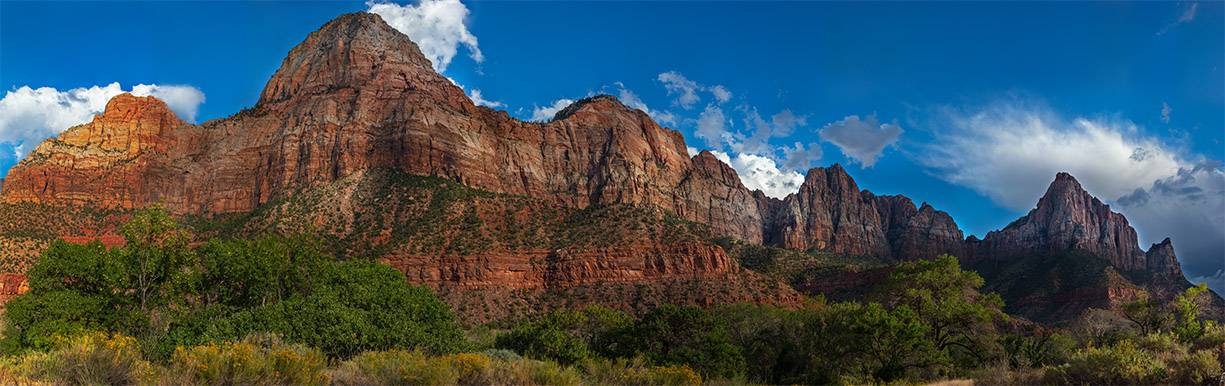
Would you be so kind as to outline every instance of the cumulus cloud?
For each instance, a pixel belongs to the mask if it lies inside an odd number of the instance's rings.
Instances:
[[[1167,102],[1162,102],[1161,117],[1162,122],[1168,124],[1171,118],[1172,109]]]
[[[555,101],[552,105],[546,106],[536,106],[533,108],[532,115],[530,119],[532,121],[544,122],[549,121],[556,115],[556,113],[574,103],[574,100],[562,98]]]
[[[488,107],[493,108],[505,107],[505,104],[495,101],[483,100],[481,90],[477,89],[473,89],[471,93],[468,94],[468,96],[476,105],[480,106],[484,106]]]
[[[676,115],[668,111],[660,111],[651,109],[633,92],[627,88],[620,82],[614,83],[618,90],[618,99],[624,104],[629,107],[641,110],[649,115],[656,121],[663,124],[675,125],[677,121]]]
[[[707,89],[710,91],[717,101],[721,103],[730,101],[733,94],[727,89],[721,85],[716,85]]]
[[[1133,122],[1116,119],[1065,118],[1044,106],[1022,101],[1004,101],[970,111],[946,110],[942,112],[945,127],[933,133],[935,141],[920,149],[917,159],[944,180],[976,190],[1002,205],[1017,211],[1023,211],[1033,207],[1057,172],[1068,171],[1093,195],[1115,203],[1115,210],[1122,212],[1137,229],[1143,243],[1153,243],[1170,236],[1189,277],[1211,275],[1222,268],[1225,251],[1225,178],[1218,163],[1204,162],[1202,157],[1187,156],[1154,137],[1146,136]]]
[[[465,5],[458,0],[421,0],[417,5],[399,5],[391,2],[373,1],[367,2],[368,12],[377,14],[392,27],[408,36],[421,50],[424,55],[430,59],[436,72],[444,72],[457,53],[460,45],[464,46],[473,60],[482,63],[484,59],[479,47],[477,37],[470,32],[467,25],[467,18],[469,11]]]
[[[1202,276],[1199,280],[1215,284],[1214,289],[1225,294],[1221,273],[1225,266],[1225,171],[1222,171],[1220,162],[1206,161],[1191,167],[1181,167],[1174,175],[1159,179],[1118,198],[1118,208],[1139,231],[1141,238],[1150,241],[1172,236],[1177,254],[1183,261],[1184,269],[1191,276]]]
[[[823,139],[836,145],[846,155],[866,167],[873,166],[882,153],[884,148],[896,142],[904,130],[895,123],[887,123],[881,124],[874,115],[870,115],[863,119],[856,115],[846,117],[842,120],[828,124],[819,130],[819,136]]]
[[[804,144],[796,141],[792,146],[783,146],[781,149],[784,154],[783,161],[783,166],[789,169],[796,170],[806,170],[822,157],[823,153],[819,144],[813,143]]]
[[[761,190],[769,197],[782,198],[797,191],[804,181],[804,176],[795,171],[779,169],[775,161],[767,157],[750,154],[738,154],[733,157],[726,153],[719,151],[711,151],[714,156],[732,167],[737,173],[744,185],[751,190]]]
[[[785,109],[775,114],[768,120],[761,116],[756,108],[745,105],[740,107],[739,111],[743,114],[743,124],[746,129],[750,130],[749,133],[736,132],[728,135],[733,139],[729,140],[732,150],[739,153],[764,154],[774,153],[774,146],[768,142],[773,138],[783,138],[791,135],[795,129],[807,124],[807,117],[794,114],[791,110]]]
[[[110,99],[116,95],[126,92],[118,82],[103,86],[94,86],[87,88],[77,88],[61,91],[51,87],[32,88],[25,86],[8,91],[0,102],[0,142],[14,147],[17,158],[23,157],[24,152],[47,138],[52,137],[70,127],[89,122],[95,114],[101,113]],[[136,95],[152,95],[164,100],[169,108],[185,120],[194,121],[198,106],[205,101],[203,93],[191,86],[173,85],[164,86],[139,84],[131,92]]]
[[[1105,198],[1118,197],[1132,192],[1136,188],[1176,173],[1182,164],[1178,156],[1156,139],[1137,135],[1138,129],[1132,122],[1092,120],[1085,118],[1064,118],[1042,106],[1034,106],[1019,102],[1000,102],[969,112],[947,110],[942,113],[947,127],[935,132],[935,140],[921,149],[920,162],[934,169],[939,177],[947,181],[972,188],[1005,206],[1017,210],[1031,208],[1057,172],[1068,171],[1094,193]]]
[[[203,92],[191,86],[185,85],[151,85],[139,84],[133,87],[132,94],[138,96],[153,96],[165,102],[170,109],[177,114],[180,118],[190,122],[195,122],[196,117],[199,105],[205,102],[205,96]],[[118,86],[117,82],[112,84]]]
[[[732,94],[728,89],[721,85],[706,86],[689,79],[682,74],[676,71],[668,71],[658,75],[657,80],[663,84],[668,95],[675,96],[674,105],[678,105],[685,109],[691,109],[693,105],[701,100],[700,92],[709,92],[714,99],[719,103],[727,102],[731,99]]]
[[[726,119],[722,109],[714,105],[708,105],[699,116],[696,125],[695,136],[705,141],[707,145],[716,148],[720,148],[728,133],[726,126]]]

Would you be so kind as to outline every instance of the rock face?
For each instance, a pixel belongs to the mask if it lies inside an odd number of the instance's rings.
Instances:
[[[1181,268],[1175,256],[1171,240],[1167,237],[1160,243],[1152,245],[1147,252],[1140,249],[1137,234],[1122,214],[1112,211],[1110,207],[1088,193],[1072,175],[1060,172],[1049,186],[1045,194],[1028,214],[1014,221],[1002,230],[990,232],[979,244],[976,255],[1000,259],[1029,254],[1058,254],[1072,252],[1090,255],[1106,259],[1112,267],[1124,272],[1148,272],[1156,276],[1182,279]]]
[[[1013,222],[1001,230],[988,233],[982,242],[984,250],[978,254],[1001,258],[1035,253],[1050,254],[1069,252],[1081,252],[1108,259],[1112,266],[1124,271],[1145,270],[1149,268],[1145,254],[1139,247],[1136,232],[1121,214],[1111,211],[1110,207],[1085,191],[1077,180],[1068,173],[1058,173],[1034,209],[1025,216]]]
[[[168,108],[163,102],[153,97],[137,97],[126,93],[114,97],[108,102],[104,113],[94,117],[91,122],[67,130],[58,137],[43,142],[9,172],[3,189],[3,199],[7,202],[20,202],[90,204],[106,207],[131,207],[158,201],[165,186],[158,185],[169,171],[164,169],[166,152],[173,146],[177,129],[186,126]]]
[[[158,203],[180,214],[212,214],[249,211],[302,188],[325,185],[365,169],[388,168],[412,174],[438,176],[485,190],[543,198],[574,208],[617,204],[648,205],[668,210],[683,218],[711,226],[716,233],[752,242],[853,254],[891,256],[899,249],[888,236],[911,237],[908,219],[897,219],[896,232],[887,234],[872,196],[863,194],[840,166],[813,170],[800,192],[781,201],[744,188],[735,172],[708,152],[689,158],[681,133],[658,126],[650,117],[608,96],[591,97],[567,107],[548,123],[521,122],[503,113],[474,105],[455,84],[435,72],[414,43],[371,13],[339,16],[293,48],[265,88],[257,105],[233,116],[196,126],[183,124],[152,98],[119,97],[96,122],[71,129],[60,138],[48,141],[10,173],[2,194],[5,202],[67,203],[132,208]],[[946,249],[932,243],[924,254],[955,250],[956,239]]]
[[[681,133],[658,125],[648,115],[609,96],[590,97],[570,105],[546,123],[525,122],[472,103],[458,86],[436,72],[414,43],[371,13],[347,14],[327,23],[291,50],[264,89],[256,106],[229,117],[194,125],[183,123],[156,98],[119,95],[109,102],[104,113],[43,143],[9,172],[0,189],[0,201],[10,204],[90,205],[105,208],[136,208],[158,203],[179,214],[211,215],[252,211],[312,189],[334,189],[348,179],[376,169],[439,178],[485,191],[515,195],[570,209],[625,206],[654,208],[709,227],[717,235],[787,248],[899,259],[929,258],[944,253],[984,260],[1075,252],[1101,256],[1121,272],[1147,272],[1179,285],[1186,284],[1168,240],[1143,252],[1125,218],[1085,192],[1073,177],[1061,172],[1032,212],[982,240],[967,239],[948,214],[901,196],[878,196],[860,189],[840,165],[810,169],[799,191],[780,200],[744,188],[735,171],[706,151],[690,158]],[[595,283],[631,283],[740,274],[735,263],[714,245],[654,239],[624,245],[576,248],[508,248],[420,255],[402,244],[380,257],[405,271],[415,281],[456,287],[561,288]],[[375,235],[362,235],[363,240],[379,245],[399,228],[390,224]],[[350,221],[336,234],[352,234],[353,219],[331,219],[317,213],[314,221]],[[420,203],[383,201],[377,209]],[[356,204],[336,210],[354,212],[363,208]]]
[[[1161,300],[1168,300],[1191,285],[1183,275],[1169,238],[1151,246],[1147,252],[1139,248],[1136,232],[1123,216],[1085,191],[1076,179],[1067,173],[1058,173],[1034,209],[1003,229],[991,232],[982,240],[968,240],[966,244],[969,266],[974,267],[986,278],[988,288],[1004,295],[1009,311],[1037,321],[1054,322],[1077,318],[1088,308],[1115,309],[1133,300],[1143,291]],[[1225,317],[1225,302],[1218,294],[1210,294],[1205,314],[1213,318]]]

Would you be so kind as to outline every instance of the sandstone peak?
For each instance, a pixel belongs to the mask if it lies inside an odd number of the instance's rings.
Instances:
[[[606,94],[599,94],[581,99],[572,103],[568,106],[557,112],[552,119],[554,121],[563,120],[581,111],[587,110],[597,112],[620,113],[636,113],[640,111],[626,105],[614,96]]]
[[[379,15],[361,12],[342,15],[324,25],[291,50],[283,61],[281,66],[266,85],[259,101],[260,106],[292,99],[328,94],[364,92],[373,93],[406,92],[414,91],[443,94],[445,100],[457,93],[462,96],[462,90],[434,71],[431,62],[409,38],[383,21]]]
[[[1088,193],[1074,177],[1061,171],[1055,178],[1037,204],[1028,214],[999,231],[990,232],[985,239],[992,247],[991,254],[1005,256],[1029,253],[1056,253],[1074,251],[1088,253],[1110,260],[1113,266],[1123,270],[1141,270],[1146,268],[1144,252],[1139,249],[1136,233],[1123,215],[1112,211],[1110,207]]]
[[[103,112],[92,119],[95,124],[100,123],[118,124],[129,123],[146,123],[156,127],[175,126],[184,124],[163,101],[153,96],[136,96],[130,93],[122,93],[111,98],[107,103]]]

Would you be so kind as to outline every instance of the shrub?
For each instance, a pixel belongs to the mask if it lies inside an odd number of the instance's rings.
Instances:
[[[1147,384],[1160,382],[1166,378],[1167,370],[1164,363],[1149,353],[1142,350],[1134,343],[1127,339],[1112,346],[1102,347],[1091,347],[1080,350],[1073,354],[1066,365],[1059,368],[1063,382],[1078,384]]]
[[[177,384],[273,384],[318,385],[326,384],[328,379],[325,373],[326,359],[320,351],[300,345],[285,344],[277,336],[261,334],[248,337],[242,341],[203,345],[177,349],[171,360],[168,381]]]
[[[1224,381],[1221,364],[1216,353],[1212,350],[1201,350],[1190,354],[1181,356],[1169,361],[1170,377],[1167,382],[1175,384],[1194,384],[1198,385],[1213,384],[1218,384]]]
[[[445,362],[431,359],[420,351],[390,350],[392,351],[365,352],[341,363],[332,373],[332,382],[338,385],[427,385],[458,384],[458,379]]]
[[[88,333],[69,338],[58,339],[54,349],[46,353],[34,354],[25,358],[26,371],[30,378],[46,381],[56,384],[125,384],[148,383],[153,377],[153,368],[150,363],[142,359],[138,343],[134,338],[120,335],[110,335],[103,333]]]

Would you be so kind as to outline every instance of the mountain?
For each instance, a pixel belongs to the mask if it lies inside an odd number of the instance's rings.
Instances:
[[[745,188],[734,170],[707,151],[689,157],[683,136],[610,96],[587,97],[558,112],[550,122],[525,122],[471,102],[460,88],[434,70],[414,42],[373,14],[355,13],[330,21],[293,48],[264,88],[256,105],[231,116],[194,125],[179,120],[158,99],[125,94],[115,97],[100,116],[41,144],[9,172],[0,192],[10,219],[0,221],[0,239],[23,246],[0,258],[19,273],[50,235],[79,237],[81,233],[106,235],[128,210],[156,204],[195,222],[200,235],[316,231],[324,234],[338,254],[376,258],[403,270],[411,281],[433,286],[464,314],[483,321],[578,302],[600,302],[632,308],[667,302],[707,304],[736,301],[795,304],[800,296],[786,284],[746,269],[714,241],[723,238],[784,249],[895,261],[952,253],[974,262],[1019,261],[1029,257],[1074,251],[1104,258],[1110,268],[1125,272],[1158,272],[1176,287],[1185,284],[1169,243],[1141,252],[1127,220],[1084,192],[1071,176],[1061,174],[1032,213],[982,240],[966,239],[949,214],[901,196],[878,196],[860,188],[840,165],[810,169],[798,192],[779,200]],[[28,220],[54,217],[54,206],[67,213],[99,212],[73,220],[77,228],[58,226],[30,233],[37,225]]]
[[[1114,309],[1131,300],[1142,290],[1161,300],[1168,300],[1190,285],[1183,275],[1169,238],[1145,251],[1140,248],[1136,232],[1124,217],[1087,192],[1075,178],[1067,173],[1058,173],[1033,210],[1000,230],[989,232],[983,240],[969,240],[970,265],[984,274],[990,289],[1000,292],[1008,299],[1009,311],[1040,321],[1055,321],[1072,319],[1088,308]],[[1225,316],[1225,303],[1218,294],[1212,293],[1207,313],[1216,319]]]

